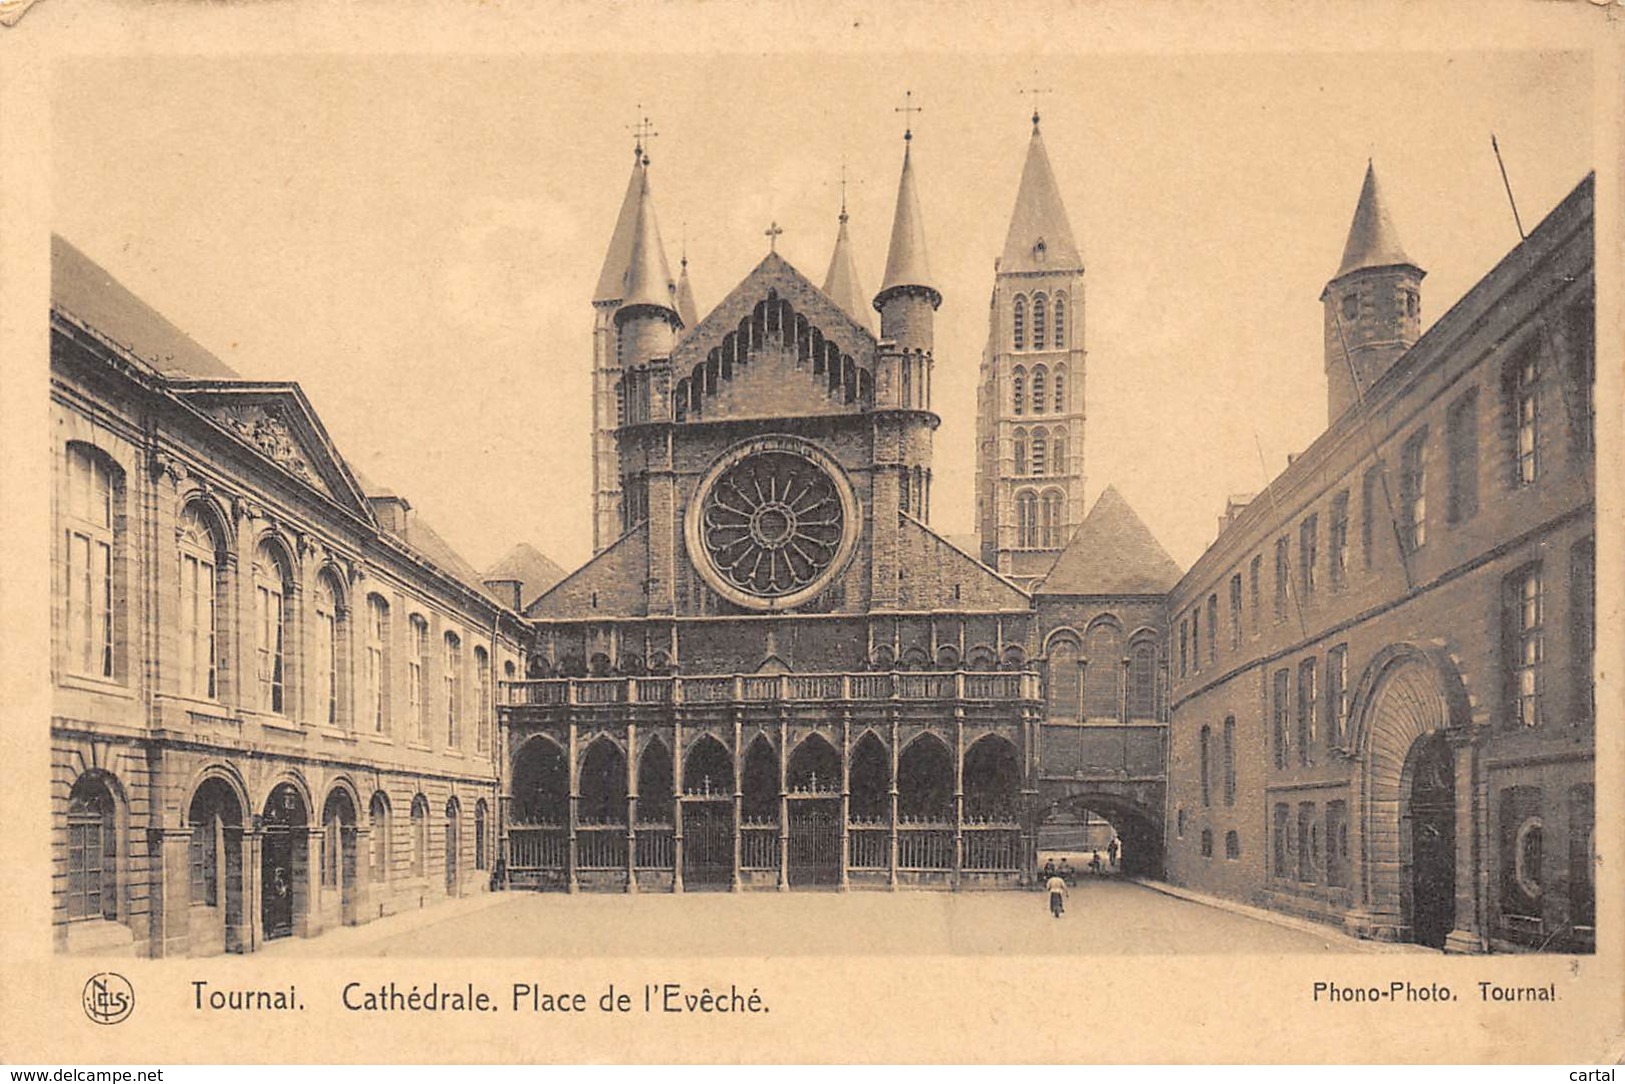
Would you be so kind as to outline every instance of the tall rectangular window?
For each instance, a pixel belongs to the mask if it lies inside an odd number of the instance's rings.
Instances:
[[[1290,671],[1284,668],[1276,671],[1273,677],[1271,711],[1273,760],[1275,768],[1284,769],[1288,763],[1290,740],[1289,729],[1290,707]]]
[[[1262,627],[1261,606],[1262,554],[1257,554],[1252,558],[1249,568],[1249,588],[1250,606],[1255,630]]]
[[[1570,564],[1570,643],[1574,704],[1571,715],[1575,723],[1590,726],[1595,718],[1594,685],[1593,673],[1595,654],[1595,548],[1593,539],[1587,538],[1573,547]]]
[[[1275,551],[1274,616],[1277,621],[1285,618],[1288,606],[1290,574],[1290,540],[1286,535],[1276,540]]]
[[[1179,649],[1180,671],[1181,678],[1188,674],[1189,650],[1189,644],[1188,639],[1189,635],[1188,620],[1181,620],[1179,632]]]
[[[1316,659],[1310,658],[1301,662],[1298,670],[1297,709],[1297,747],[1299,765],[1308,766],[1314,764],[1314,752],[1316,741],[1316,714],[1318,703],[1316,684]]]
[[[1512,479],[1516,486],[1535,484],[1539,475],[1539,449],[1541,421],[1539,347],[1538,340],[1530,340],[1511,361],[1505,373],[1506,394],[1514,432]]]
[[[1230,579],[1229,589],[1230,649],[1235,650],[1240,647],[1242,640],[1242,576],[1238,571]]]
[[[1286,877],[1288,870],[1288,856],[1291,850],[1290,831],[1290,810],[1286,803],[1278,803],[1274,806],[1272,839],[1273,857],[1272,871],[1276,877]]]
[[[1222,743],[1224,802],[1227,807],[1235,804],[1237,787],[1236,772],[1235,739],[1236,722],[1233,716],[1224,719]]]
[[[1199,734],[1199,764],[1201,801],[1203,806],[1207,807],[1211,805],[1211,728],[1203,725]]]
[[[1424,425],[1404,443],[1401,454],[1400,487],[1400,528],[1401,540],[1407,553],[1418,551],[1426,542],[1426,446],[1428,431]]]
[[[1334,647],[1328,652],[1326,666],[1326,738],[1328,749],[1343,748],[1347,733],[1349,694],[1347,665],[1348,648],[1345,644]]]
[[[1191,633],[1191,665],[1193,672],[1199,672],[1202,664],[1201,639],[1200,631],[1201,627],[1201,614],[1200,607],[1195,607],[1190,613],[1189,621]]]
[[[365,633],[366,645],[365,664],[366,718],[371,722],[374,733],[383,734],[387,729],[387,667],[386,663],[389,628],[387,603],[378,595],[368,595]]]
[[[1543,654],[1544,598],[1540,564],[1533,564],[1508,577],[1505,595],[1504,631],[1509,667],[1509,695],[1512,723],[1524,727],[1535,727],[1540,721],[1541,668]]]
[[[1219,608],[1217,594],[1210,594],[1207,600],[1207,627],[1208,649],[1207,660],[1210,665],[1216,663],[1216,657],[1218,636]]]
[[[1333,498],[1328,529],[1328,569],[1331,583],[1335,589],[1346,583],[1348,564],[1349,491],[1344,489]]]
[[[179,563],[180,593],[177,633],[181,690],[186,696],[214,699],[217,693],[216,612],[217,582],[217,549],[208,525],[196,508],[188,508],[181,518]]]
[[[65,560],[64,669],[75,674],[104,679],[114,678],[113,615],[114,481],[110,468],[89,448],[70,444],[67,455],[67,477],[63,512]]]
[[[409,646],[407,665],[408,689],[408,709],[412,721],[413,737],[420,742],[427,741],[427,703],[424,686],[425,674],[428,668],[428,630],[426,621],[421,615],[413,614],[410,620],[411,642]]]
[[[1316,585],[1316,571],[1318,560],[1318,515],[1311,514],[1301,523],[1299,552],[1300,566],[1300,581],[1302,589],[1302,599],[1306,602],[1312,599]]]
[[[1315,879],[1315,844],[1319,842],[1314,803],[1299,803],[1297,819],[1297,878],[1300,882],[1309,883]]]
[[[1376,526],[1380,514],[1378,505],[1386,501],[1383,491],[1380,465],[1366,469],[1362,479],[1361,506],[1361,540],[1363,565],[1367,570],[1374,567],[1375,554]]]
[[[1475,514],[1478,506],[1478,461],[1477,392],[1475,387],[1462,395],[1451,405],[1447,414],[1447,520],[1452,523],[1464,522]]]
[[[1350,864],[1349,859],[1347,802],[1340,800],[1328,802],[1325,815],[1325,825],[1326,883],[1332,887],[1348,887]]]
[[[478,692],[477,751],[483,753],[490,749],[490,726],[492,707],[492,681],[489,655],[484,648],[477,646],[474,651],[474,664],[477,672]]]
[[[443,681],[445,694],[447,737],[447,748],[456,749],[460,743],[461,698],[462,694],[461,647],[460,640],[455,633],[447,632],[445,636],[445,652]]]

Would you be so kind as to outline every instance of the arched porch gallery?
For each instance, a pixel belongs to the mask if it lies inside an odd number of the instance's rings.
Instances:
[[[873,885],[1016,883],[1030,866],[1034,835],[1027,809],[1019,726],[943,729],[921,726],[853,726],[838,730],[788,725],[729,728],[647,728],[653,732],[532,733],[513,744],[502,839],[504,871],[516,887],[674,891],[815,888]]]

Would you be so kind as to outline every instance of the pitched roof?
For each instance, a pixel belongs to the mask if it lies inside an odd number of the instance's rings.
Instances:
[[[1035,115],[1032,134],[1005,243],[999,264],[999,271],[1082,270],[1083,264],[1045,147]]]
[[[480,578],[484,581],[510,580],[520,582],[521,608],[565,578],[567,574],[562,568],[528,543],[519,543]]]
[[[1108,485],[1034,593],[1049,595],[1161,595],[1170,591],[1184,574],[1116,489]]]
[[[1420,268],[1405,253],[1390,217],[1374,171],[1374,165],[1369,161],[1340,265],[1333,279],[1339,278],[1358,270],[1381,267],[1408,266]]]
[[[156,373],[168,379],[233,379],[240,375],[124,287],[112,275],[61,236],[51,236],[52,269],[51,305],[124,347]]]
[[[909,144],[905,144],[905,155],[900,175],[896,206],[885,272],[879,293],[883,294],[896,287],[911,286],[934,289],[928,262],[922,215],[913,177]]]
[[[623,295],[623,286],[632,248],[632,241],[636,224],[636,214],[645,168],[641,147],[635,151],[633,168],[594,292],[593,299],[594,303],[618,301]]]
[[[840,216],[836,243],[822,289],[824,293],[837,303],[853,320],[872,332],[872,314],[859,279],[848,234],[848,215],[843,205]]]

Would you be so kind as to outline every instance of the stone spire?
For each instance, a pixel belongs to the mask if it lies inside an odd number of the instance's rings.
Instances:
[[[638,172],[638,188],[630,244],[621,293],[622,313],[637,307],[649,307],[664,310],[678,318],[672,303],[670,286],[672,279],[657,225],[648,173],[648,161],[645,157]]]
[[[822,289],[852,319],[867,330],[873,331],[868,308],[864,303],[864,294],[852,254],[847,225],[849,219],[843,190],[843,196],[835,247]]]
[[[1083,265],[1040,131],[1038,112],[1032,115],[1033,128],[1016,200],[998,269],[1005,272],[1081,270]]]
[[[680,274],[676,289],[676,306],[678,314],[685,327],[691,328],[697,324],[698,320],[697,306],[688,271],[688,259],[685,253],[680,260]]]
[[[880,309],[887,295],[901,289],[921,290],[932,298],[933,308],[941,302],[940,294],[934,286],[928,263],[923,223],[911,163],[911,131],[905,135],[905,154],[900,176],[896,206],[885,272],[880,290],[874,301],[874,307]]]
[[[1410,267],[1420,269],[1405,253],[1390,217],[1377,180],[1373,163],[1369,161],[1340,266],[1333,278],[1338,279],[1355,271],[1386,267]]]
[[[620,301],[630,256],[638,206],[646,175],[646,162],[641,144],[635,147],[633,167],[593,296],[594,304],[611,303]]]

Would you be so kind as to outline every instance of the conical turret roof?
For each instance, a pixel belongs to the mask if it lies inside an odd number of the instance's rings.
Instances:
[[[676,289],[676,305],[678,314],[685,327],[692,328],[698,323],[697,306],[688,271],[688,261],[686,255],[681,258],[680,265],[681,269]]]
[[[896,207],[884,277],[878,297],[897,287],[918,287],[937,293],[929,270],[922,216],[914,181],[910,155],[911,141],[905,143],[905,155],[900,176]]]
[[[1333,279],[1339,278],[1358,270],[1381,267],[1407,266],[1419,268],[1403,250],[1383,199],[1372,163],[1368,159],[1368,166],[1340,265]]]
[[[623,310],[636,306],[651,306],[667,310],[676,316],[671,289],[672,278],[659,233],[653,206],[648,170],[646,161],[639,177],[639,187],[632,236],[621,299]]]
[[[1035,593],[1073,595],[1163,595],[1172,589],[1182,576],[1181,570],[1119,492],[1109,485],[1101,494]]]
[[[1001,271],[1082,270],[1083,264],[1045,147],[1035,112],[1032,134],[999,267]]]
[[[645,171],[643,152],[640,145],[635,151],[633,168],[593,296],[594,303],[619,301],[621,297],[633,243],[637,209]]]
[[[859,325],[872,331],[869,307],[864,303],[865,294],[859,280],[848,234],[848,215],[844,205],[840,214],[836,244],[822,290],[833,300]]]

